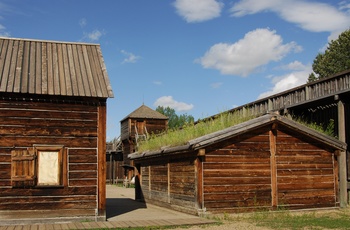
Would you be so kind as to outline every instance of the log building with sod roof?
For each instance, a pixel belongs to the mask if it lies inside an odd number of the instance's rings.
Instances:
[[[345,143],[316,131],[280,115],[270,113],[237,125],[188,141],[186,145],[171,147],[165,147],[160,150],[129,154],[129,158],[134,161],[137,170],[136,199],[142,200],[193,214],[237,212],[259,210],[274,210],[282,207],[286,209],[304,209],[328,207],[339,207],[338,156],[344,153],[347,147]]]
[[[106,103],[113,95],[101,51],[100,46],[96,44],[74,43],[6,38],[0,38],[0,45],[0,127],[1,132],[0,145],[0,221],[19,220],[23,223],[27,220],[44,220],[72,218],[78,219],[105,220],[106,216],[106,193],[105,188],[106,174],[105,170],[106,144]]]

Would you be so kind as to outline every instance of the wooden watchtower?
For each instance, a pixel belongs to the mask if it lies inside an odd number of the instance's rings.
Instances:
[[[125,174],[128,178],[132,177],[132,171],[127,169],[132,169],[133,165],[128,158],[128,154],[132,153],[137,151],[137,147],[139,142],[147,138],[148,135],[160,133],[167,129],[168,123],[168,117],[154,110],[143,104],[123,119],[121,121],[121,140],[123,144],[123,166],[125,170]]]

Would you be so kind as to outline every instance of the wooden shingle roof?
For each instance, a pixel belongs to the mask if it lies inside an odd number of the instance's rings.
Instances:
[[[123,119],[121,120],[123,121],[129,118],[135,118],[152,119],[160,119],[164,120],[169,118],[168,117],[154,110],[153,110],[147,106],[143,104],[138,108],[132,112],[127,116]]]
[[[75,43],[10,38],[0,38],[0,92],[13,93],[20,93],[46,95],[73,96],[86,97],[108,98],[114,97],[99,44]]]

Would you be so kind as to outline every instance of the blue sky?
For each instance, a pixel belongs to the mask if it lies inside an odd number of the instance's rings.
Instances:
[[[120,122],[123,118],[143,104],[155,109],[158,105],[173,107],[178,114],[187,113],[197,119],[207,117],[281,91],[306,83],[308,76],[312,71],[311,65],[317,54],[323,51],[330,40],[335,39],[343,31],[350,28],[350,0],[324,0],[320,1],[304,0],[171,0],[167,1],[119,0],[0,0],[0,35],[17,38],[94,43],[100,44],[115,97],[107,100],[107,136],[109,140],[120,135]]]

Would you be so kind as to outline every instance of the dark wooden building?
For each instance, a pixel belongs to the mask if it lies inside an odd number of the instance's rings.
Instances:
[[[138,183],[136,197],[138,199],[194,214],[209,213],[222,213],[258,210],[273,210],[282,207],[288,209],[303,209],[339,206],[338,161],[338,156],[347,149],[345,143],[315,131],[280,115],[272,114],[267,114],[262,116],[229,128],[191,140],[186,145],[173,147],[165,147],[161,150],[129,154],[130,159],[133,160],[138,171]]]
[[[350,192],[350,136],[348,131],[350,130],[350,69],[338,73],[288,90],[282,92],[235,108],[226,112],[239,112],[242,116],[251,115],[262,115],[272,111],[279,111],[279,113],[284,115],[300,117],[313,123],[322,124],[326,127],[332,122],[334,122],[334,132],[338,139],[347,143],[347,151],[338,157],[339,163],[340,197],[340,203],[341,207],[347,207],[349,203],[348,199]]]
[[[0,221],[20,220],[21,222],[37,220],[41,221],[57,219],[80,219],[103,220],[107,217],[105,211],[106,199],[105,183],[106,177],[105,167],[106,147],[106,99],[114,96],[112,91],[99,44],[73,43],[7,38],[0,38],[0,127],[1,132],[0,149]]]
[[[137,151],[138,142],[146,139],[148,135],[154,134],[158,134],[162,132],[167,129],[168,123],[168,117],[154,110],[143,104],[123,119],[121,121],[121,139],[123,147],[123,166],[125,170],[125,175],[130,179],[133,175],[133,163],[128,158],[128,154],[132,153]]]

